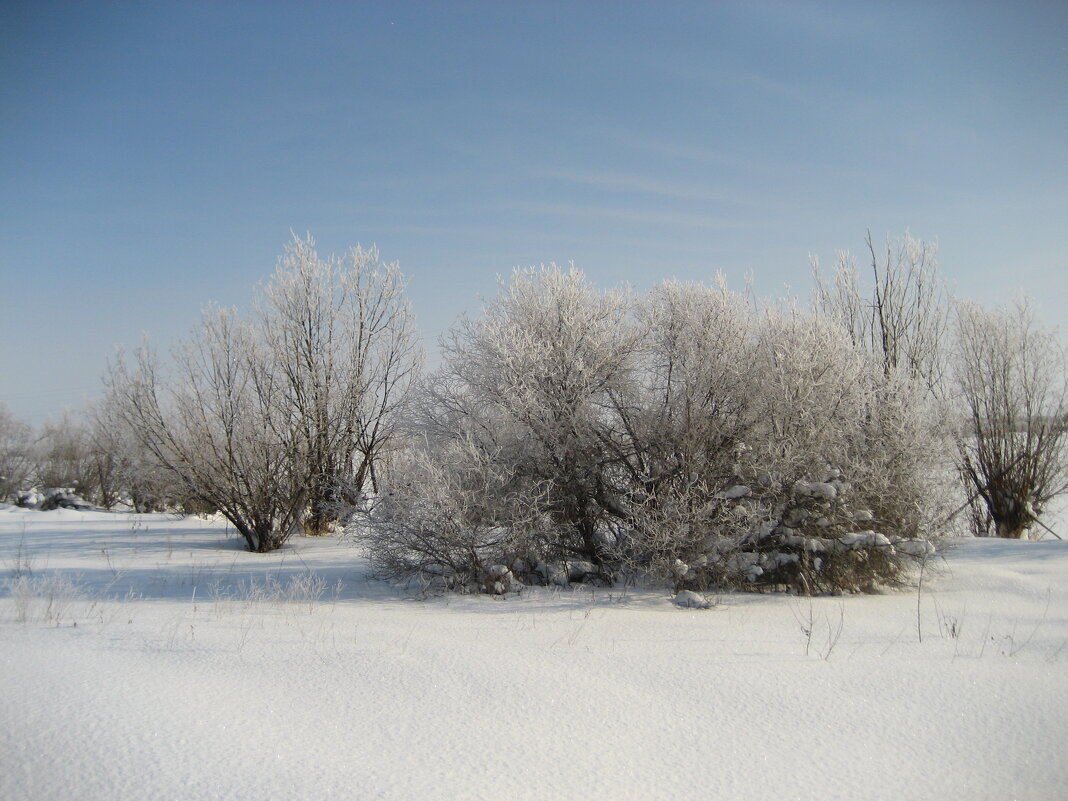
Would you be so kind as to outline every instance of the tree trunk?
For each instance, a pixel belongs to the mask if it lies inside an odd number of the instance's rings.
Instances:
[[[1026,539],[1028,535],[1028,528],[1019,521],[1015,520],[1004,521],[995,521],[995,533],[998,538],[1021,539]]]

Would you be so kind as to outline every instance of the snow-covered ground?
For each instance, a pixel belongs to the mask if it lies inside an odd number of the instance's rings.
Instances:
[[[29,512],[2,506],[0,513],[0,676],[0,799],[679,799],[1068,799],[1068,543],[960,540],[926,574],[921,588],[865,597],[801,599],[774,595],[726,595],[710,610],[680,609],[658,590],[530,589],[518,597],[411,597],[411,592],[370,580],[353,547],[333,539],[297,538],[278,554],[249,555],[222,522],[105,512]]]

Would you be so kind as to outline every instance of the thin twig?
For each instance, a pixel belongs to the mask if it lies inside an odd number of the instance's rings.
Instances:
[[[1036,518],[1034,518],[1033,521],[1050,533],[1058,539],[1063,541],[1063,538],[1054,531],[1049,527]]]

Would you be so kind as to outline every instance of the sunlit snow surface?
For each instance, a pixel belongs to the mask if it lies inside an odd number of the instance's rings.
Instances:
[[[531,589],[516,597],[412,597],[415,591],[371,581],[352,546],[334,539],[297,538],[278,554],[248,555],[222,522],[117,513],[24,511],[0,507],[0,677],[0,798],[5,799],[880,799],[1068,799],[1068,543],[960,540],[925,574],[922,588],[865,597],[802,599],[778,595],[724,595],[708,610],[679,608],[663,590]]]

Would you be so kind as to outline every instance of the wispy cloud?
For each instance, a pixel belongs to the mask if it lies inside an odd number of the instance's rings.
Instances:
[[[543,176],[586,186],[695,201],[734,204],[748,204],[748,200],[733,193],[709,190],[707,187],[647,177],[628,173],[587,171],[562,169],[549,169],[539,173]]]
[[[763,214],[783,209],[784,204],[767,194],[760,195],[751,191],[739,191],[732,188],[728,189],[712,188],[695,183],[650,177],[633,173],[589,171],[565,169],[549,169],[537,171],[538,176],[608,191],[628,193],[656,198],[666,198],[693,204],[711,204],[745,211],[758,210]],[[704,218],[708,215],[692,215]]]
[[[693,83],[706,89],[718,92],[743,92],[753,95],[758,99],[804,103],[810,102],[814,93],[799,82],[774,78],[761,71],[699,67],[695,67],[691,60],[664,63],[661,68],[675,80]]]
[[[626,132],[616,131],[613,139],[620,145],[630,149],[649,153],[674,159],[689,161],[708,166],[752,169],[755,165],[752,159],[714,149],[661,138],[654,138],[649,136]]]
[[[521,202],[511,205],[516,211],[537,215],[589,219],[596,219],[650,225],[664,225],[714,230],[744,227],[745,221],[737,218],[707,215],[688,212],[679,212],[590,204]]]

